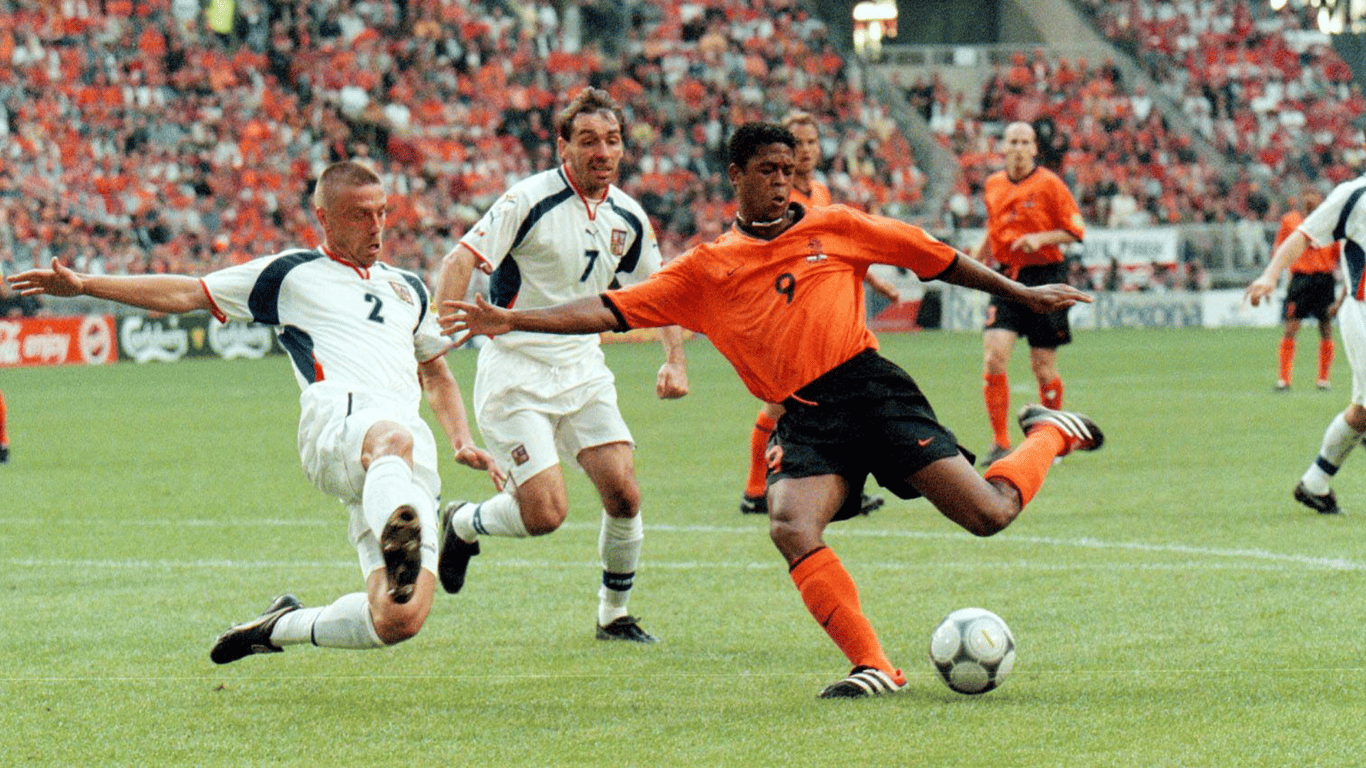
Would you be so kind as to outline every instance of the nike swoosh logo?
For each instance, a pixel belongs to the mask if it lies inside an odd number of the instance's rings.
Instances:
[[[917,441],[918,445],[922,447],[926,446],[931,443],[934,439],[933,437],[929,438],[921,439]]]

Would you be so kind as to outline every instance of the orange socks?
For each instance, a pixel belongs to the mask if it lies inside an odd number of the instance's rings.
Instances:
[[[1283,337],[1279,345],[1278,354],[1279,367],[1278,372],[1278,381],[1289,386],[1292,379],[1293,362],[1296,349],[1295,339]]]
[[[899,682],[905,681],[901,671],[894,669],[882,648],[874,630],[861,611],[856,585],[833,551],[827,547],[821,547],[807,554],[790,568],[790,575],[810,613],[853,665],[873,667],[888,673]]]
[[[1029,503],[1041,486],[1055,458],[1065,451],[1067,443],[1065,437],[1058,428],[1047,423],[1034,429],[1012,453],[992,464],[983,475],[988,480],[998,477],[1007,481],[1020,492],[1022,506]]]
[[[1007,374],[984,374],[984,397],[988,416],[993,435],[993,444],[1006,448],[1010,447],[1011,443],[1008,427],[1010,391]]]
[[[3,392],[0,392],[0,447],[7,446],[8,442],[6,426],[7,418],[7,411]]]
[[[1318,382],[1321,386],[1329,381],[1329,376],[1334,355],[1334,342],[1330,339],[1321,339],[1319,347],[1319,357]]]
[[[1040,403],[1050,409],[1060,409],[1063,400],[1064,386],[1060,377],[1055,377],[1051,382],[1040,386]]]
[[[751,435],[750,454],[750,465],[744,495],[751,497],[763,497],[766,493],[766,478],[767,470],[765,455],[768,441],[776,426],[776,421],[761,411],[758,415]]]

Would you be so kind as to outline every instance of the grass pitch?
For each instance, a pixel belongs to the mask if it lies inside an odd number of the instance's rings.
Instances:
[[[314,606],[362,586],[341,506],[313,489],[300,473],[294,442],[298,392],[284,359],[4,371],[0,383],[9,402],[12,463],[0,467],[4,617],[0,630],[0,763],[43,765],[570,765],[695,766],[966,765],[1350,765],[1363,763],[1366,490],[1361,456],[1352,456],[1334,484],[1346,514],[1319,517],[1292,502],[1290,491],[1350,389],[1350,374],[1339,361],[1330,394],[1312,389],[1314,343],[1303,333],[1296,389],[1273,394],[1276,330],[1086,331],[1061,356],[1068,406],[1092,415],[1108,435],[1103,450],[1064,459],[1017,523],[991,539],[973,539],[921,501],[892,500],[874,516],[834,525],[827,537],[859,584],[864,608],[911,684],[897,697],[861,702],[817,701],[815,692],[847,671],[846,662],[806,613],[760,520],[738,514],[748,434],[757,405],[706,342],[689,343],[692,395],[680,402],[656,402],[652,382],[662,356],[657,345],[609,346],[625,415],[635,434],[648,537],[631,609],[665,642],[650,648],[594,640],[599,506],[585,478],[571,473],[571,519],[548,538],[486,541],[461,596],[440,596],[427,626],[415,640],[383,651],[347,652],[301,647],[216,668],[206,655],[214,636],[289,589]],[[975,334],[927,333],[883,338],[884,352],[912,372],[961,441],[980,452],[989,442],[980,395],[980,338]],[[925,659],[929,633],[945,613],[972,604],[1001,613],[1019,641],[1019,664],[1001,689],[976,698],[949,692]],[[445,497],[487,497],[487,478],[446,462]],[[1036,398],[1021,346],[1011,370],[1017,403]],[[475,356],[461,351],[450,359],[468,396]]]

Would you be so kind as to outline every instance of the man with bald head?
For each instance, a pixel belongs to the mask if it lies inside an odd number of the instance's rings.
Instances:
[[[1075,199],[1058,176],[1037,163],[1038,145],[1034,127],[1026,122],[1014,122],[1006,127],[1001,145],[1006,167],[988,178],[983,189],[988,215],[987,236],[970,254],[980,262],[997,265],[999,272],[1027,286],[1066,283],[1066,261],[1061,246],[1083,240],[1084,225]],[[1072,341],[1066,308],[1042,314],[1007,299],[994,297],[988,306],[984,336],[984,396],[994,441],[982,463],[987,466],[1011,451],[1009,434],[1010,390],[1007,371],[1015,341],[1023,335],[1030,346],[1030,364],[1039,388],[1041,404],[1054,410],[1061,407],[1064,387],[1057,368],[1057,349]]]

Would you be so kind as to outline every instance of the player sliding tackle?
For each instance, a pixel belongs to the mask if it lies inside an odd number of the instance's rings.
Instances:
[[[217,320],[253,321],[275,327],[301,389],[298,444],[304,472],[318,489],[339,499],[348,508],[350,537],[359,557],[366,590],[347,594],[326,605],[306,608],[292,594],[279,595],[259,617],[237,624],[217,638],[209,657],[219,665],[297,644],[349,649],[379,648],[409,639],[423,626],[433,603],[438,562],[436,501],[441,490],[436,439],[418,408],[425,397],[457,463],[486,472],[497,488],[507,477],[489,454],[473,443],[459,387],[444,358],[449,345],[434,322],[426,287],[419,277],[382,262],[388,194],[375,170],[352,160],[327,165],[317,180],[312,202],[324,239],[319,248],[294,248],[203,275],[92,275],[73,272],[54,258],[50,270],[31,270],[6,278],[22,295],[90,296],[166,313],[209,311]]]
[[[1055,458],[1074,450],[1096,450],[1104,440],[1099,428],[1085,416],[1029,404],[1018,413],[1025,440],[978,476],[971,455],[938,420],[911,376],[879,355],[862,316],[862,278],[871,263],[886,263],[910,269],[923,279],[939,280],[1005,297],[1044,313],[1091,299],[1068,285],[1024,286],[992,271],[911,225],[837,206],[808,210],[790,201],[795,139],[788,129],[764,122],[739,127],[729,142],[729,174],[740,208],[734,228],[714,242],[696,247],[641,284],[542,309],[517,311],[496,307],[477,296],[475,302],[447,302],[442,332],[463,337],[520,331],[586,333],[677,325],[705,334],[732,365],[755,397],[786,407],[777,428],[767,496],[772,540],[787,562],[792,579],[812,615],[854,666],[850,675],[822,689],[821,697],[862,697],[894,692],[905,685],[905,675],[891,663],[860,607],[855,583],[821,537],[828,523],[856,514],[867,474],[901,498],[924,496],[948,518],[976,535],[988,536],[1008,526],[1038,491]]]

